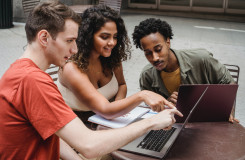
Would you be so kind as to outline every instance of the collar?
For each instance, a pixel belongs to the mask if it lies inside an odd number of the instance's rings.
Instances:
[[[185,50],[177,50],[171,49],[171,50],[175,55],[178,61],[180,67],[181,75],[182,80],[185,80],[187,76],[186,72],[187,72],[193,68],[193,64],[192,66],[190,59],[191,60],[186,54],[182,54],[185,53]]]

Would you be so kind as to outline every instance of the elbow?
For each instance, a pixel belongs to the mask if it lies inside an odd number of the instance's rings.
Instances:
[[[118,117],[117,115],[104,115],[103,117],[106,119],[110,120]]]
[[[103,118],[108,119],[110,120],[115,118],[119,116],[117,115],[113,112],[111,112],[107,110],[106,111],[102,111],[97,113],[98,114],[103,117]]]
[[[83,157],[85,157],[87,159],[92,159],[97,157],[98,156],[94,156],[96,155],[92,153],[92,150],[88,150],[88,152],[82,153]]]
[[[78,153],[81,153],[83,156],[84,157],[87,159],[92,159],[100,156],[98,150],[92,145],[88,145],[90,144],[86,145],[83,145],[82,150]]]
[[[106,119],[113,119],[119,116],[117,114],[118,112],[113,111],[115,110],[111,110],[108,106],[106,107],[100,107],[100,109],[96,111],[95,112]]]

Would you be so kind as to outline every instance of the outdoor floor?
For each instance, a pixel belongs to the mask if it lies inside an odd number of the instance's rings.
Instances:
[[[205,48],[213,53],[214,57],[222,63],[233,64],[239,65],[241,70],[240,69],[239,87],[237,95],[236,110],[236,118],[239,119],[241,124],[245,127],[245,98],[243,97],[245,92],[245,41],[245,23],[210,20],[164,16],[144,14],[132,14],[122,13],[122,16],[125,22],[132,45],[132,56],[130,60],[123,62],[124,74],[127,83],[128,91],[127,97],[140,90],[138,81],[140,73],[143,67],[148,63],[143,53],[140,49],[136,49],[132,42],[132,35],[135,25],[138,25],[140,21],[153,17],[167,21],[172,27],[174,35],[171,41],[171,47],[175,49]],[[0,76],[0,78],[12,62],[21,56],[27,43],[26,40],[24,28],[25,23],[14,23],[14,27],[9,29],[0,29]]]

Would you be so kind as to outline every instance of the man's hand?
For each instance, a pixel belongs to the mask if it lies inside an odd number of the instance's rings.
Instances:
[[[153,116],[148,119],[152,120],[153,126],[153,130],[166,129],[170,129],[171,127],[176,121],[174,117],[175,114],[181,117],[183,117],[182,113],[180,112],[175,108],[176,109],[168,109],[164,110]]]
[[[165,99],[165,98],[158,94],[150,91],[145,90],[143,91],[142,92],[142,96],[144,100],[145,103],[149,106],[150,106],[153,111],[155,111],[159,112],[165,109],[166,106],[171,109],[175,108],[175,106],[170,102]]]
[[[178,92],[174,91],[167,100],[174,104],[176,106],[178,96]]]
[[[229,121],[229,122],[234,123],[234,122],[239,123],[240,121],[238,119],[234,118],[232,114],[230,114]]]
[[[234,122],[238,123],[241,122],[232,115],[235,115],[235,106],[233,106],[229,119],[229,122],[234,123]]]

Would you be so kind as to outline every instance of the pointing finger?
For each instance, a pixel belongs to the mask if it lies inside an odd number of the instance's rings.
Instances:
[[[176,109],[172,109],[171,112],[181,117],[183,117],[183,114],[179,111]]]

